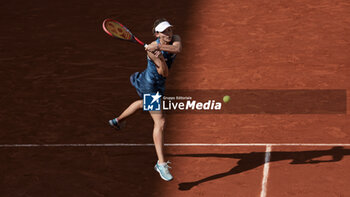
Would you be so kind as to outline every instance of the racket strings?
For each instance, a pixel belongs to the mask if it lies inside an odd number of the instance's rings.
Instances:
[[[129,40],[131,39],[131,36],[130,32],[127,31],[124,27],[119,24],[116,23],[112,21],[109,21],[106,25],[107,30],[112,34],[117,37],[122,39]]]

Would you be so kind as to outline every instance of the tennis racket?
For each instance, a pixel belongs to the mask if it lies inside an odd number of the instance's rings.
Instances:
[[[123,25],[117,21],[112,19],[105,19],[103,22],[102,26],[104,31],[110,36],[118,38],[122,40],[129,41],[141,44],[141,45],[145,47],[148,45],[141,41],[130,32],[132,31],[129,30]]]

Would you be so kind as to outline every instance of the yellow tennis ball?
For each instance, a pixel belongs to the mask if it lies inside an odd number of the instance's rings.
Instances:
[[[230,96],[226,95],[223,97],[223,101],[226,103],[230,101]]]

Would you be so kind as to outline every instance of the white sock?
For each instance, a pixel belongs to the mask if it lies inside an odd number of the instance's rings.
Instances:
[[[157,161],[157,164],[161,166],[165,166],[167,163],[166,162],[162,163],[159,163],[159,161]]]

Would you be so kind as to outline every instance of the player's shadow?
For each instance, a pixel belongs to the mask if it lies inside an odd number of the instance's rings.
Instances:
[[[253,169],[265,164],[265,152],[250,152],[252,153],[222,154],[212,153],[204,154],[170,154],[167,156],[182,157],[209,157],[228,158],[239,159],[236,166],[228,171],[210,176],[196,181],[190,182],[184,182],[179,184],[179,190],[189,190],[193,187],[202,183],[213,180],[236,174]],[[331,162],[337,162],[341,160],[345,155],[350,155],[350,149],[345,149],[342,147],[334,147],[328,150],[301,151],[296,152],[280,151],[272,151],[271,153],[270,162],[285,160],[292,160],[289,164],[313,164]],[[324,160],[316,159],[323,156],[330,156],[333,158],[329,160]]]

